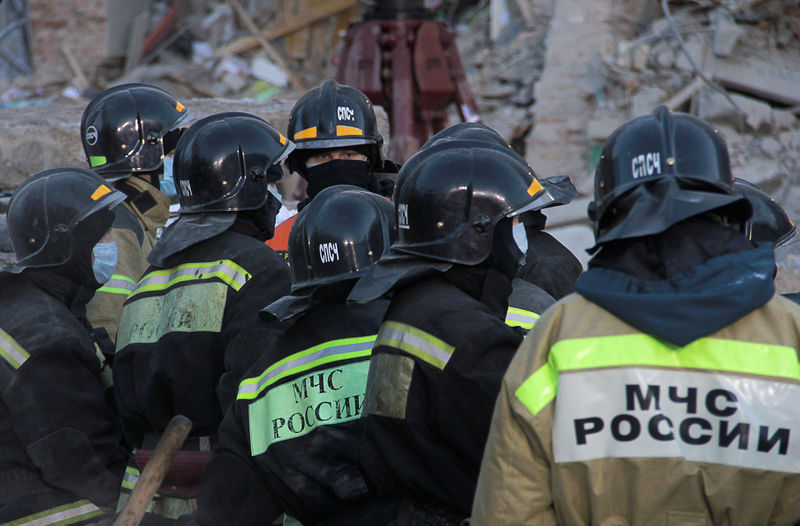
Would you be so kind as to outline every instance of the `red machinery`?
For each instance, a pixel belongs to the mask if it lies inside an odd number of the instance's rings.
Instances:
[[[477,105],[467,82],[455,43],[454,35],[446,24],[431,19],[421,0],[382,0],[367,7],[363,21],[349,25],[338,67],[337,81],[357,88],[364,92],[374,104],[385,107],[389,116],[391,134],[390,157],[394,162],[403,163],[433,134],[448,126],[447,107],[454,102],[462,120],[466,122],[480,122]]]

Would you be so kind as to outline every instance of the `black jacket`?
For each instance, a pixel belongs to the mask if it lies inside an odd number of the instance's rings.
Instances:
[[[96,352],[88,327],[79,321],[73,313],[82,311],[86,302],[78,306],[81,288],[49,270],[31,269],[19,274],[0,274],[0,469],[0,522],[5,523],[40,513],[43,519],[55,519],[65,513],[74,515],[75,523],[102,515],[104,511],[115,509],[126,460],[121,431],[106,400],[100,377],[101,362]]]
[[[193,421],[192,435],[214,435],[223,415],[218,402],[215,389],[224,369],[224,351],[228,340],[233,336],[227,330],[231,320],[237,320],[239,293],[247,282],[264,274],[266,285],[261,290],[264,303],[288,293],[290,279],[288,268],[283,260],[261,242],[232,228],[169,256],[161,267],[150,266],[123,307],[114,363],[114,391],[126,433],[134,445],[138,445],[145,431],[162,431],[174,414],[183,414]]]
[[[365,428],[359,453],[364,470],[382,492],[440,510],[454,522],[469,515],[493,408],[503,375],[522,338],[523,331],[507,326],[504,322],[511,285],[507,277],[493,270],[465,267],[455,267],[445,273],[429,277],[396,291],[381,327],[373,352],[364,410]]]
[[[385,507],[376,501],[357,464],[357,443],[361,426],[360,418],[372,345],[389,302],[384,299],[361,305],[347,306],[342,302],[316,302],[271,346],[259,346],[260,357],[239,387],[238,398],[220,427],[219,444],[205,471],[199,502],[198,523],[211,525],[222,524],[257,525],[268,524],[284,511],[305,524],[379,524]]]
[[[556,300],[560,299],[573,291],[575,282],[582,271],[581,263],[565,246],[548,233],[536,227],[526,225],[526,236],[528,243],[528,248],[526,252],[526,264],[521,267],[518,273],[518,277],[540,287]]]

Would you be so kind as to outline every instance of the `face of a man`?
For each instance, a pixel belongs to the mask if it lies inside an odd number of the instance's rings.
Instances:
[[[366,162],[368,160],[367,156],[357,151],[350,149],[335,149],[331,150],[324,150],[310,157],[306,161],[306,166],[310,168],[314,166],[326,163],[333,160],[341,160],[362,161]]]

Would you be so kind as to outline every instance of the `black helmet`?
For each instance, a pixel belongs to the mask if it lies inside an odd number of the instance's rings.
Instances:
[[[393,198],[398,229],[398,242],[393,245],[392,250],[442,261],[470,265],[481,264],[491,253],[495,226],[503,219],[537,207],[546,193],[531,169],[518,155],[493,148],[455,146],[460,141],[453,141],[448,148],[428,148],[413,155],[400,171]]]
[[[428,139],[420,149],[425,149],[438,142],[450,140],[473,140],[485,143],[487,147],[493,144],[501,148],[512,149],[506,141],[497,131],[481,123],[465,122],[460,122],[446,128],[437,133]]]
[[[79,223],[103,210],[110,209],[124,200],[126,195],[108,186],[103,178],[92,172],[81,168],[64,167],[46,170],[29,177],[14,192],[8,209],[7,224],[11,241],[18,261],[12,271],[19,272],[27,268],[54,267],[65,263],[71,258],[76,243],[75,230]],[[108,213],[108,225],[100,230],[107,231],[113,221],[113,214]]]
[[[299,214],[291,229],[288,245],[293,294],[302,293],[318,286],[358,277],[383,255],[387,253],[396,236],[393,206],[389,199],[354,186],[339,185],[323,189]]]
[[[133,173],[154,171],[162,166],[165,151],[164,136],[175,129],[187,116],[187,109],[166,91],[155,86],[136,83],[120,85],[110,88],[96,96],[85,109],[81,121],[81,139],[86,157],[91,169],[111,181],[128,177]]]
[[[666,106],[658,106],[650,115],[633,119],[616,130],[605,143],[595,174],[595,199],[589,206],[589,216],[594,222],[596,245],[590,251],[596,250],[600,244],[614,240],[657,234],[690,217],[713,210],[730,220],[743,222],[749,217],[750,209],[746,201],[734,187],[726,144],[719,132],[706,122],[690,115],[670,112]]]
[[[173,164],[173,176],[180,203],[180,214],[260,209],[267,200],[267,184],[276,181],[283,175],[279,164],[294,148],[294,144],[259,117],[242,112],[227,112],[208,116],[198,121],[186,130],[177,144]]]
[[[322,85],[307,92],[299,99],[291,111],[288,128],[288,136],[295,142],[297,149],[287,160],[287,167],[305,177],[305,160],[317,150],[327,149],[358,148],[364,147],[373,168],[377,168],[381,163],[380,149],[384,140],[378,132],[377,123],[372,104],[368,97],[358,89],[338,83],[333,80],[325,80]]]
[[[425,143],[418,153],[427,150],[431,152],[449,150],[456,148],[462,148],[466,149],[479,148],[492,149],[512,157],[515,162],[525,162],[504,140],[497,132],[485,125],[476,123],[458,123],[436,134]],[[568,176],[557,176],[546,178],[538,178],[534,173],[534,177],[544,190],[537,198],[535,205],[528,208],[528,210],[539,210],[549,207],[567,204],[577,195],[577,191]],[[406,161],[404,168],[397,176],[395,182],[396,188],[402,184],[402,173],[413,173],[415,163],[424,162],[427,156],[415,155]]]
[[[783,208],[767,194],[755,185],[743,179],[735,178],[735,187],[741,191],[750,203],[753,210],[752,216],[745,224],[745,233],[751,241],[757,245],[768,243],[773,243],[776,248],[789,244],[796,238],[797,229]]]

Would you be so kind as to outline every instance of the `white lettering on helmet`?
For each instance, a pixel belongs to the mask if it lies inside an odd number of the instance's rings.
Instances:
[[[338,120],[343,121],[351,121],[355,120],[354,117],[354,110],[348,107],[340,106],[337,109]]]
[[[98,137],[98,133],[97,129],[93,126],[89,126],[86,130],[85,135],[85,139],[87,144],[91,146],[95,145],[97,141]]]
[[[186,196],[191,196],[193,195],[191,186],[189,181],[185,179],[182,179],[179,181],[181,189],[185,197]]]
[[[397,216],[398,228],[404,229],[408,229],[410,228],[408,220],[408,204],[398,204],[397,209]]]
[[[318,246],[320,257],[322,263],[328,263],[339,260],[338,243],[332,243],[323,243]]]
[[[632,174],[634,179],[640,178],[662,173],[660,159],[660,152],[651,152],[646,154],[641,154],[633,158],[631,163],[632,169]]]

